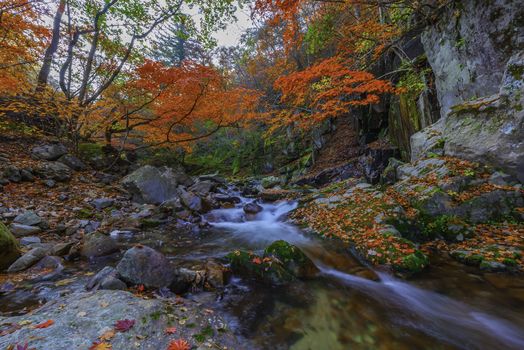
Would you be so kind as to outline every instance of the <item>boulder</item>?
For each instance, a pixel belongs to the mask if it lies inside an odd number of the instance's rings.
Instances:
[[[162,254],[146,246],[137,246],[127,251],[117,266],[117,271],[122,280],[128,283],[136,285],[143,285],[152,288],[160,288],[170,286],[174,278],[174,271],[167,258]]]
[[[185,179],[181,176],[177,176],[171,168],[158,168],[151,166],[143,166],[125,177],[122,181],[124,187],[132,196],[133,201],[141,203],[158,204],[178,196],[178,192],[177,188],[179,184],[178,179]]]
[[[2,177],[5,178],[11,182],[13,182],[17,183],[22,181],[22,176],[20,172],[20,169],[15,166],[11,165],[8,166],[4,168]]]
[[[107,266],[101,270],[87,282],[86,287],[87,291],[100,289],[113,290],[123,290],[127,289],[127,285],[118,278],[118,274],[115,268]]]
[[[94,199],[91,203],[97,210],[101,210],[112,206],[114,203],[114,199],[110,198],[97,198],[99,199]]]
[[[203,209],[203,202],[201,198],[191,192],[186,191],[182,189],[180,189],[180,197],[183,204],[189,209],[196,212],[201,212]]]
[[[186,339],[190,343],[195,344],[197,336],[205,339],[220,349],[238,349],[245,348],[230,329],[227,322],[216,312],[202,313],[203,309],[195,302],[180,298],[175,305],[171,300],[158,298],[144,299],[126,291],[101,290],[94,292],[76,292],[52,301],[40,308],[22,316],[3,318],[1,323],[12,325],[26,324],[13,329],[13,333],[7,332],[0,340],[0,349],[16,348],[16,344],[22,344],[28,339],[30,348],[51,350],[93,349],[93,342],[98,341],[103,334],[113,330],[118,320],[135,320],[134,325],[126,332],[116,332],[109,342],[113,349],[123,350],[134,349],[167,349],[171,340],[178,338]],[[36,329],[32,326],[48,321],[53,320],[54,324],[46,328]],[[167,336],[165,330],[172,327],[177,324],[176,336]],[[179,325],[185,323],[192,327]]]
[[[216,183],[212,181],[208,180],[203,180],[196,183],[188,189],[192,192],[197,193],[204,196],[208,194],[213,191],[216,187]]]
[[[14,223],[10,225],[11,232],[17,237],[21,237],[36,234],[42,231],[40,227],[34,226],[24,225],[16,223]]]
[[[0,222],[0,271],[7,269],[13,262],[17,260],[20,255],[20,251],[16,239],[4,224]]]
[[[39,216],[33,211],[25,211],[25,212],[16,216],[13,222],[18,224],[32,226],[37,226],[42,223],[43,219]]]
[[[47,180],[51,180],[61,182],[66,182],[70,180],[72,176],[72,173],[70,168],[64,164],[59,162],[46,162],[42,167],[37,170],[40,176]]]
[[[282,240],[277,240],[265,249],[264,254],[264,258],[275,258],[282,263],[285,269],[296,277],[301,278],[306,278],[311,277],[318,273],[318,269],[312,261],[297,247]]]
[[[203,263],[191,264],[187,266],[179,267],[175,270],[173,282],[171,283],[170,288],[172,291],[178,294],[183,294],[189,291],[193,293],[203,291],[213,291],[224,287],[226,280],[226,273],[228,270],[218,262],[211,260],[209,260]]]
[[[21,271],[25,270],[29,268],[38,262],[45,257],[48,253],[45,248],[37,247],[39,248],[34,248],[19,258],[8,268],[8,272],[12,273]]]
[[[30,169],[21,169],[20,172],[21,180],[24,181],[31,182],[35,180],[35,177]]]
[[[43,160],[52,161],[58,160],[63,155],[67,154],[67,149],[64,145],[60,144],[48,144],[50,145],[45,145],[34,147],[32,150],[32,154],[35,158]]]
[[[61,156],[58,160],[58,162],[60,162],[64,164],[70,168],[76,171],[81,171],[86,169],[86,165],[78,158],[72,155],[68,154]]]
[[[41,239],[39,237],[29,236],[30,237],[25,237],[21,238],[20,243],[22,246],[26,246],[34,244],[38,244],[41,243]]]
[[[261,206],[255,202],[252,202],[245,205],[244,205],[243,209],[245,213],[250,214],[256,214],[262,211],[263,210],[262,206]]]
[[[112,239],[108,236],[101,233],[93,233],[85,236],[81,250],[81,255],[87,258],[106,256],[116,252],[119,250],[117,243]]]

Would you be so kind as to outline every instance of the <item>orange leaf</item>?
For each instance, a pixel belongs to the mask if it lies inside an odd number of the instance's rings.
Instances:
[[[177,330],[176,327],[169,327],[171,328],[166,328],[165,333],[169,335],[176,333]]]
[[[190,348],[190,346],[188,342],[182,339],[178,339],[170,342],[168,347],[167,350],[189,350]]]
[[[47,321],[42,323],[35,326],[34,328],[40,329],[44,329],[49,327],[52,326],[55,322],[52,320],[47,320]]]
[[[112,345],[104,342],[96,342],[88,349],[91,350],[108,350],[112,349]]]

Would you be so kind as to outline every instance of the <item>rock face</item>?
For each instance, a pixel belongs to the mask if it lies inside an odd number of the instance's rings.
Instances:
[[[524,15],[524,9],[519,1],[511,1],[497,0],[493,1],[473,0],[466,0],[452,3],[439,18],[438,22],[427,27],[421,38],[429,62],[435,75],[435,83],[441,107],[441,116],[445,117],[450,110],[452,106],[474,98],[488,96],[498,92],[507,61],[511,55],[524,49],[524,27],[521,22]]]
[[[0,338],[0,348],[5,349],[30,339],[30,347],[37,349],[70,350],[75,349],[89,349],[102,334],[113,329],[116,322],[120,320],[135,320],[134,326],[126,333],[117,332],[110,342],[113,349],[167,349],[170,341],[177,338],[182,338],[194,343],[194,335],[202,333],[205,328],[213,337],[213,342],[219,348],[237,349],[242,348],[232,333],[226,331],[227,323],[216,314],[201,315],[198,308],[193,302],[187,301],[175,306],[168,301],[156,299],[145,300],[125,291],[113,291],[103,290],[95,292],[75,293],[61,299],[50,302],[31,314],[3,319],[3,323],[17,324],[24,320],[29,320],[30,325],[21,327],[14,332]],[[36,329],[32,326],[48,320],[53,320],[54,324],[48,328]],[[177,325],[176,338],[165,335],[165,329],[173,327],[173,323]],[[177,326],[179,319],[183,319],[194,327]]]
[[[160,204],[165,201],[178,196],[177,188],[180,180],[187,182],[186,174],[178,174],[169,168],[158,168],[151,166],[143,166],[127,176],[123,179],[122,184],[132,195],[135,202],[151,204]]]
[[[412,161],[424,156],[431,152],[453,156],[485,164],[501,169],[512,176],[520,182],[524,182],[524,96],[522,92],[524,88],[524,52],[514,56],[509,60],[499,93],[491,96],[478,99],[454,106],[448,116],[432,126],[412,136]]]
[[[10,232],[6,226],[0,222],[0,271],[8,268],[20,255],[19,247],[15,238]]]
[[[59,159],[63,155],[67,154],[67,149],[64,145],[60,144],[52,144],[48,145],[45,145],[32,148],[32,154],[35,158],[50,161],[54,161]]]
[[[151,248],[144,246],[138,246],[127,250],[122,259],[117,266],[117,271],[122,280],[128,283],[138,285],[142,284],[147,287],[154,288],[160,288],[169,286],[172,282],[174,278],[174,270],[165,256]]]

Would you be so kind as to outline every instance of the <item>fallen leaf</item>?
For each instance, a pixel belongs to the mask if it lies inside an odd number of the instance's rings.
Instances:
[[[178,339],[170,342],[168,347],[167,350],[189,350],[190,348],[190,346],[188,342],[182,339]]]
[[[104,342],[96,342],[88,349],[91,350],[107,350],[112,349],[112,345]]]
[[[68,279],[64,279],[56,282],[55,285],[56,286],[65,286],[70,284],[76,280],[75,278],[70,278]]]
[[[126,332],[131,329],[134,325],[135,324],[135,320],[130,320],[124,319],[126,320],[120,320],[116,322],[115,326],[115,330],[121,332]]]
[[[166,329],[165,332],[166,334],[170,335],[176,333],[177,330],[176,327],[170,327]]]
[[[39,329],[43,329],[47,328],[51,326],[55,323],[53,320],[46,320],[48,321],[39,324],[33,327]]]
[[[109,306],[109,303],[107,302],[100,302],[100,306],[103,308],[105,308]]]
[[[115,335],[115,331],[114,330],[110,330],[102,334],[99,338],[99,340],[104,341],[108,341],[112,339]]]
[[[23,320],[18,323],[20,326],[24,326],[29,325],[33,323],[33,321],[29,320]]]

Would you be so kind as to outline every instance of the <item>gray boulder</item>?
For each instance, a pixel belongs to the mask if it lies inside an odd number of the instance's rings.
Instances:
[[[156,204],[160,204],[165,201],[178,196],[177,188],[180,183],[176,180],[184,177],[176,175],[173,170],[169,168],[158,168],[151,166],[143,166],[125,177],[122,181],[124,187],[132,196],[133,201],[140,203]]]
[[[32,154],[35,158],[43,160],[52,161],[58,160],[63,155],[67,154],[67,149],[64,145],[60,144],[48,144],[50,145],[37,146],[32,149]]]
[[[15,261],[8,269],[9,273],[17,272],[25,270],[29,268],[38,262],[46,256],[48,252],[45,248],[38,247],[40,248],[35,248],[26,253]]]
[[[15,325],[29,323],[30,325],[18,327],[14,331],[0,338],[0,348],[5,349],[30,339],[30,348],[56,350],[89,349],[97,339],[105,333],[114,329],[115,323],[120,320],[135,320],[133,327],[125,333],[117,332],[110,342],[113,349],[123,350],[134,349],[167,349],[171,340],[178,338],[186,339],[191,345],[195,344],[195,336],[212,333],[212,342],[217,348],[238,349],[244,348],[229,329],[227,322],[216,312],[207,314],[193,301],[181,299],[179,304],[173,304],[170,300],[156,299],[143,299],[126,291],[100,290],[95,292],[77,292],[50,302],[29,314],[2,319],[2,323]],[[166,336],[165,329],[178,325],[178,320],[183,320],[192,327],[177,326],[176,337]],[[54,324],[48,328],[36,329],[32,326],[48,320],[53,320]]]
[[[42,231],[41,227],[25,225],[14,223],[10,225],[11,232],[17,237],[21,237],[36,234]]]
[[[87,235],[84,239],[83,244],[81,250],[81,255],[87,258],[106,256],[116,252],[119,250],[117,243],[112,239],[108,236],[101,233],[93,233]]]
[[[146,246],[137,246],[126,251],[122,259],[117,266],[117,271],[121,279],[128,283],[136,285],[143,285],[152,288],[160,288],[170,286],[174,278],[174,271],[167,258],[162,254],[153,249]]]
[[[21,238],[20,243],[23,246],[28,246],[33,244],[37,244],[41,243],[41,239],[39,237],[29,236],[30,237],[25,237]]]
[[[70,168],[64,164],[59,162],[49,162],[45,164],[39,169],[38,168],[38,172],[44,179],[51,180],[61,182],[66,182],[70,180],[72,176],[72,172]]]
[[[263,210],[262,206],[261,206],[255,202],[254,202],[246,204],[243,208],[244,212],[248,214],[256,214],[262,211]]]
[[[193,211],[199,212],[202,211],[203,207],[203,203],[202,199],[198,196],[190,192],[180,189],[179,191],[181,200],[184,205],[189,209]]]
[[[16,223],[23,225],[33,226],[37,226],[43,222],[43,219],[39,216],[33,211],[25,211],[25,212],[16,216],[13,222]]]
[[[197,193],[201,195],[206,195],[213,191],[217,184],[209,180],[204,180],[196,183],[188,189],[191,191],[195,193]]]
[[[58,162],[60,162],[64,164],[70,168],[77,171],[81,171],[86,169],[86,165],[78,158],[72,155],[68,154],[61,156],[58,160]]]
[[[101,210],[112,206],[114,203],[114,199],[110,198],[99,198],[94,200],[90,203],[98,210]]]
[[[127,289],[127,285],[118,278],[118,274],[115,268],[108,266],[106,266],[88,281],[86,287],[87,291],[100,289],[113,290],[123,290]]]

